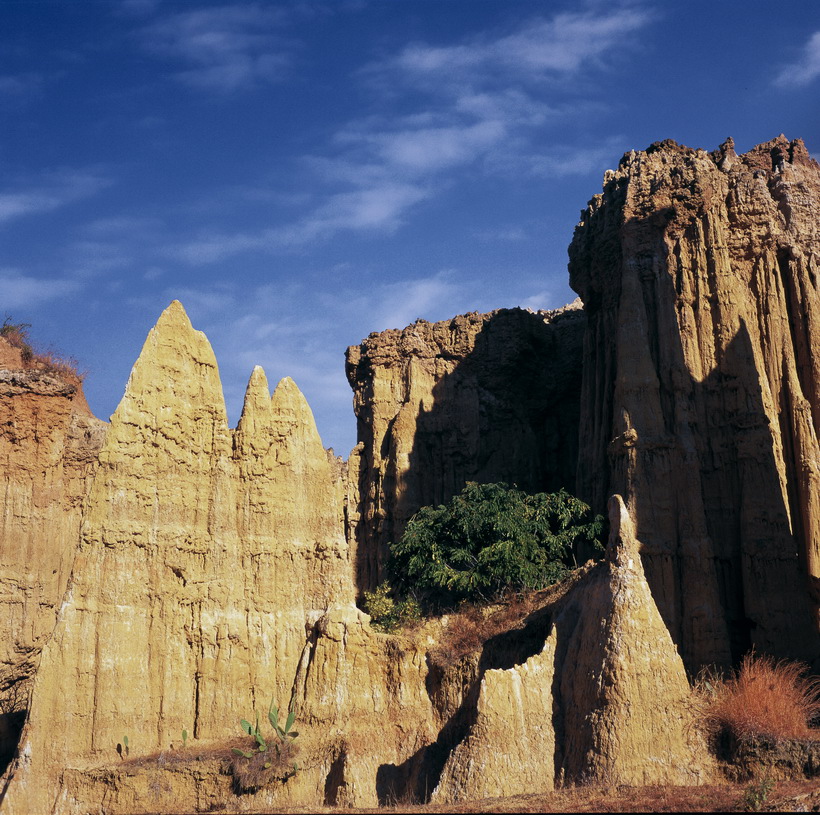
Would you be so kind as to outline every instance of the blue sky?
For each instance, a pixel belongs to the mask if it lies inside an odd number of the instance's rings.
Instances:
[[[534,2],[530,0],[370,0],[323,2],[204,2],[200,0],[0,0],[0,313],[31,324],[34,341],[74,356],[88,372],[86,390],[92,409],[103,419],[113,413],[147,332],[168,302],[177,297],[216,349],[231,423],[237,420],[252,365],[262,364],[272,384],[289,374],[307,395],[325,444],[345,456],[356,441],[351,394],[344,375],[344,350],[372,331],[501,307],[555,308],[574,298],[567,282],[566,252],[579,212],[623,153],[665,138],[712,150],[730,134],[741,151],[784,132],[820,155],[820,2],[813,0],[722,2]]]

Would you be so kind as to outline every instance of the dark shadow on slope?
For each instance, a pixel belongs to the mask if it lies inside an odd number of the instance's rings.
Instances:
[[[506,670],[522,663],[542,650],[552,622],[552,602],[550,604],[529,614],[521,627],[497,635],[487,640],[478,654],[466,656],[452,665],[445,667],[432,662],[428,656],[427,692],[436,707],[440,708],[439,696],[444,682],[467,675],[468,679],[464,687],[461,702],[444,724],[435,742],[422,748],[400,765],[382,764],[377,771],[377,792],[380,805],[391,805],[399,801],[421,803],[427,803],[453,750],[466,738],[476,720],[477,706],[482,680],[487,670],[496,669]]]

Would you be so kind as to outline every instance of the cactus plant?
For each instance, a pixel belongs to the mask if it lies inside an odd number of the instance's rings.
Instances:
[[[279,722],[279,709],[272,700],[268,712],[268,720],[273,730],[273,736],[267,740],[261,731],[258,713],[254,724],[244,718],[239,721],[243,732],[254,739],[255,747],[247,750],[235,747],[231,748],[233,753],[237,756],[232,765],[232,772],[240,789],[248,791],[257,790],[276,778],[284,782],[298,772],[298,764],[292,761],[297,751],[293,743],[298,734],[294,727],[296,716],[295,710],[289,711],[283,726]]]

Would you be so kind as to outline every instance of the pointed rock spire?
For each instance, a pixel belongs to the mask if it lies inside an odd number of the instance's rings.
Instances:
[[[271,401],[272,420],[277,433],[283,437],[290,437],[294,440],[299,439],[306,445],[312,446],[317,445],[324,451],[312,411],[306,399],[293,380],[289,377],[284,377],[278,384],[272,396]]]

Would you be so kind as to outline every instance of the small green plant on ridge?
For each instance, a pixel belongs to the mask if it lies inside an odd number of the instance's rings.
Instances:
[[[374,629],[383,633],[393,633],[404,626],[409,625],[419,620],[422,615],[420,606],[416,599],[412,596],[397,601],[391,596],[394,592],[389,583],[385,580],[372,592],[364,592],[363,609],[371,616],[371,624]]]
[[[266,739],[262,732],[258,714],[254,724],[245,719],[241,719],[240,724],[243,732],[254,739],[255,747],[249,750],[233,747],[232,752],[237,756],[232,765],[233,776],[240,792],[250,792],[258,790],[274,779],[284,782],[297,773],[299,769],[298,764],[293,760],[296,754],[295,739],[299,733],[293,728],[297,714],[293,710],[289,711],[283,727],[279,723],[279,710],[272,700],[268,713],[268,719],[273,731],[273,737]]]
[[[744,811],[751,811],[758,812],[765,806],[774,787],[774,781],[767,776],[757,782],[750,784],[746,789],[743,797],[741,801],[741,805]]]

